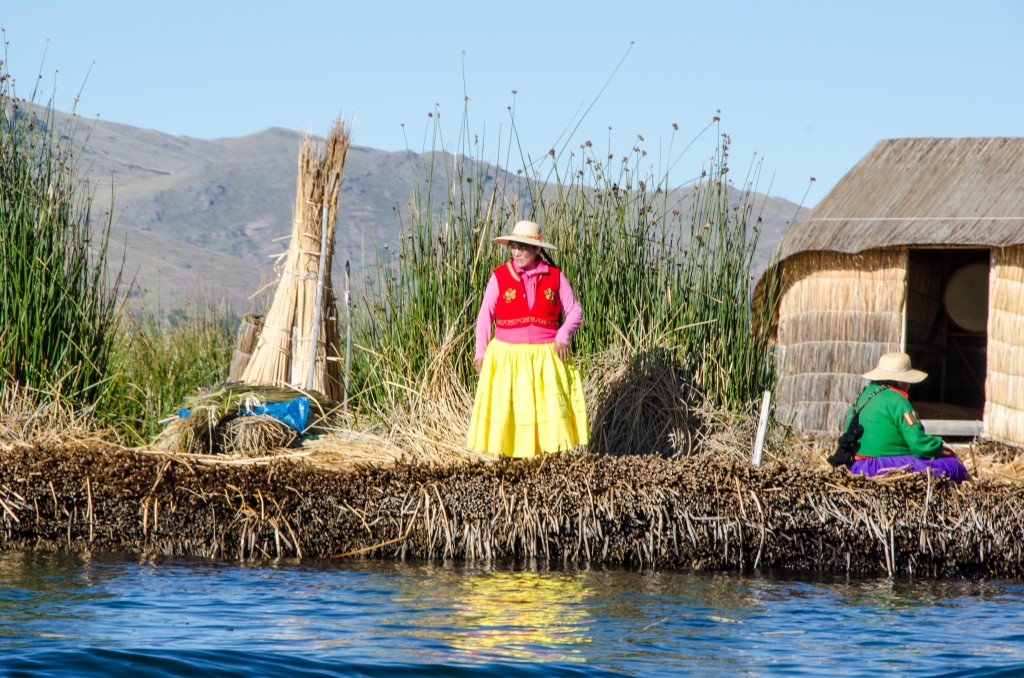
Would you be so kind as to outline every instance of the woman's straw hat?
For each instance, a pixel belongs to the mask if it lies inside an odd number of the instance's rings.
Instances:
[[[864,378],[874,381],[890,381],[914,384],[922,381],[927,377],[927,373],[912,368],[909,355],[902,352],[886,353],[880,357],[876,368],[864,374]]]
[[[517,242],[540,247],[546,249],[553,250],[557,249],[552,245],[545,241],[540,226],[536,223],[531,221],[521,220],[515,224],[510,234],[496,237],[492,240],[496,244],[506,244],[510,242]]]

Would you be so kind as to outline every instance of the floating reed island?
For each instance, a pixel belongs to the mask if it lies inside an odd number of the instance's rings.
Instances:
[[[344,446],[315,441],[259,457],[233,457],[121,448],[87,440],[37,439],[33,444],[4,440],[0,450],[0,549],[123,551],[236,560],[288,558],[364,558],[497,560],[652,568],[750,571],[765,568],[895,575],[1016,577],[1024,574],[1024,484],[1018,481],[1021,465],[1006,451],[984,443],[966,457],[975,479],[960,486],[918,475],[899,475],[880,481],[829,468],[813,445],[770,451],[755,470],[731,440],[709,438],[688,455],[565,453],[527,461],[439,463],[397,458],[379,452],[385,442],[352,435]]]
[[[6,320],[0,350],[0,549],[108,550],[240,560],[286,558],[389,558],[489,560],[749,571],[764,568],[937,576],[1021,576],[1024,541],[1024,461],[989,442],[963,452],[974,479],[960,486],[915,474],[865,480],[823,461],[834,440],[806,441],[771,431],[761,466],[750,463],[755,436],[747,406],[776,385],[769,330],[774,285],[765,283],[751,302],[756,243],[766,206],[749,185],[731,194],[727,161],[729,137],[711,122],[717,150],[684,196],[667,176],[644,175],[642,136],[619,163],[588,141],[567,155],[555,152],[515,173],[444,150],[422,159],[427,183],[402,210],[403,237],[378,253],[342,340],[338,316],[342,309],[331,281],[334,231],[349,131],[339,119],[323,145],[304,144],[300,156],[292,236],[270,310],[245,321],[229,375],[260,393],[213,390],[148,446],[129,446],[190,389],[217,381],[203,366],[220,362],[220,335],[196,321],[152,326],[119,316],[119,273],[105,269],[110,220],[93,230],[61,129],[21,110],[0,62],[0,98],[11,112],[0,127],[0,144],[10,179],[0,183],[7,232],[0,253],[0,307]],[[588,448],[527,461],[483,460],[463,447],[470,406],[472,309],[502,252],[491,245],[498,230],[521,217],[542,222],[591,317],[574,337],[574,351],[584,362],[592,435]],[[263,418],[269,388],[323,393],[321,434],[301,436]],[[21,398],[19,388],[43,388],[47,398]],[[354,410],[335,413],[331,404],[351,396]],[[131,423],[129,439],[103,432]]]

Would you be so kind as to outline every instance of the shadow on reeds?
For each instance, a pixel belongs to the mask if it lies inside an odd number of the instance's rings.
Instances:
[[[628,357],[619,352],[603,357],[603,380],[594,397],[595,401],[591,407],[591,439],[589,447],[592,452],[614,455],[635,454],[655,454],[665,457],[685,456],[691,452],[705,425],[698,411],[702,396],[691,375],[684,368],[677,355],[665,348],[651,348]]]

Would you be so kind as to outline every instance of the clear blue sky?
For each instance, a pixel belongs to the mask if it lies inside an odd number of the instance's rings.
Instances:
[[[4,0],[0,15],[18,96],[26,97],[38,73],[57,109],[68,110],[80,88],[79,114],[180,135],[207,138],[242,136],[273,126],[324,134],[339,113],[354,121],[353,142],[382,150],[423,150],[429,112],[439,105],[446,138],[457,137],[465,95],[469,97],[469,128],[492,148],[508,137],[509,105],[514,104],[519,139],[528,154],[542,157],[593,103],[570,140],[573,147],[588,139],[622,156],[642,133],[651,162],[659,162],[676,123],[676,150],[697,135],[720,108],[722,132],[730,134],[733,176],[742,176],[753,161],[763,162],[758,188],[797,202],[812,206],[880,139],[910,136],[1024,136],[1024,2],[1017,0],[807,0],[592,2],[420,2],[309,0],[282,2],[103,0]],[[672,179],[688,180],[714,148],[714,136],[708,133],[677,163]]]

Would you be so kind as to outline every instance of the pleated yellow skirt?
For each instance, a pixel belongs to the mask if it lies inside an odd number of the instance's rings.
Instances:
[[[482,363],[468,435],[468,447],[484,453],[522,458],[571,449],[589,441],[589,431],[581,376],[574,364],[561,361],[555,353],[553,344],[511,344],[493,339],[488,345]]]

